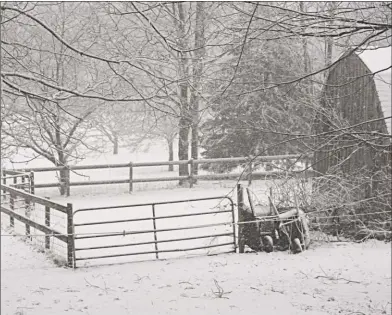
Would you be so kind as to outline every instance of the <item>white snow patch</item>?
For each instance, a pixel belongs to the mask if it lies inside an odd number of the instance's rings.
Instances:
[[[335,314],[391,314],[391,245],[375,241],[362,244],[352,244],[344,243],[314,248],[300,255],[291,255],[286,252],[270,253],[233,254],[166,261],[156,261],[71,270],[55,267],[41,254],[34,252],[31,248],[15,237],[1,237],[1,289],[2,295],[1,314],[55,315],[68,314],[120,315],[133,314],[224,314],[228,315],[277,314]],[[219,299],[214,279],[223,290]]]

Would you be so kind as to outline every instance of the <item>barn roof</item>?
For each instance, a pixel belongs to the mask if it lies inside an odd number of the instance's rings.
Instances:
[[[391,104],[392,100],[391,93],[391,68],[392,63],[391,56],[391,51],[392,47],[384,47],[386,48],[371,49],[365,50],[357,54],[369,69],[373,73],[377,72],[375,75],[374,79],[384,115],[385,118],[391,116]],[[389,134],[391,134],[391,119],[387,119],[386,122]]]

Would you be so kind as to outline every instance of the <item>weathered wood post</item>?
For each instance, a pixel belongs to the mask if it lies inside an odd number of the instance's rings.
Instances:
[[[244,209],[243,188],[241,184],[237,184],[237,197],[238,217],[238,224],[239,222],[238,229],[238,243],[239,253],[244,253],[245,247],[245,242],[243,232],[243,225],[240,223],[244,222],[243,213]]]
[[[4,176],[3,180],[1,181],[3,181],[3,185],[6,186],[7,182],[6,174],[5,172],[1,174],[3,175],[1,176]],[[6,191],[4,187],[3,189],[3,200],[7,199],[6,198]]]
[[[25,216],[28,218],[30,218],[31,208],[30,209],[31,204],[29,199],[26,198],[25,201]],[[25,226],[26,228],[26,236],[27,236],[32,240],[30,229],[30,224],[29,226],[26,222]]]
[[[73,210],[72,205],[71,203],[67,203],[67,236],[68,234],[67,241],[67,257],[68,267],[73,268],[71,267],[75,268],[76,267],[75,256],[74,235],[73,214]]]
[[[45,225],[49,227],[50,227],[50,220],[51,222],[50,213],[50,207],[46,206],[45,207]],[[50,249],[50,236],[48,233],[45,237],[45,249]],[[49,200],[50,198],[48,197],[44,197]]]
[[[35,186],[34,176],[34,172],[30,171],[30,176],[29,174],[30,182],[30,192],[31,194],[35,194],[35,189],[34,184]]]
[[[14,195],[11,191],[10,193],[10,208],[13,212],[14,210]],[[14,227],[14,219],[11,215],[10,217],[10,226],[13,227]]]
[[[157,231],[156,233],[156,223],[155,216],[156,218],[155,209],[155,204],[152,204],[153,223],[154,235],[154,242],[156,254],[156,259],[159,259],[158,250]]]
[[[133,191],[133,162],[130,162],[129,165],[129,193],[132,193]]]
[[[26,191],[25,182],[25,175],[22,175],[21,180],[21,186],[22,188],[21,189],[25,191]]]

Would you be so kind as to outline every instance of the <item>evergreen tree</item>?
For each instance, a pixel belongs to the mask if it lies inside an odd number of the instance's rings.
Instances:
[[[211,107],[209,117],[202,126],[204,135],[202,145],[204,150],[202,154],[204,158],[236,157],[262,155],[295,154],[301,152],[301,146],[298,142],[292,141],[279,145],[283,141],[288,139],[290,133],[309,133],[311,99],[308,82],[298,82],[294,84],[284,84],[295,79],[304,72],[300,44],[287,41],[277,41],[273,42],[252,43],[244,48],[240,62],[237,66],[240,51],[236,54],[222,67],[220,81],[209,89],[216,91]],[[235,162],[213,169],[219,172],[224,172],[236,167]],[[252,94],[247,92],[255,90]]]

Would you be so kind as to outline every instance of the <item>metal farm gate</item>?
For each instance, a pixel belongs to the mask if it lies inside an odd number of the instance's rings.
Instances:
[[[74,267],[81,261],[90,261],[87,265],[92,264],[92,261],[103,261],[107,263],[120,263],[139,260],[165,259],[178,257],[182,255],[209,255],[236,251],[236,234],[234,204],[232,199],[227,196],[160,202],[78,209],[74,213],[74,238],[75,242],[74,255]]]

